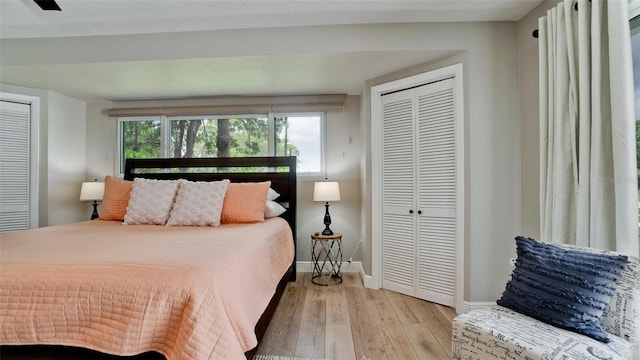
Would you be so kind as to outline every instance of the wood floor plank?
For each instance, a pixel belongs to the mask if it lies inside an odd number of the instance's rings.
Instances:
[[[346,287],[344,291],[348,306],[355,353],[357,359],[386,359],[386,353],[382,345],[380,333],[372,316],[373,309],[367,301],[363,288],[353,287]]]
[[[279,305],[263,338],[257,351],[262,354],[279,354],[283,356],[294,356],[302,317],[302,312],[306,295],[306,289],[295,286],[288,286],[280,301]]]
[[[385,293],[389,299],[396,314],[400,323],[405,324],[417,324],[421,322],[419,316],[415,314],[413,310],[413,306],[409,306],[407,302],[408,300],[413,305],[412,297],[406,296],[399,293],[393,291],[385,290]]]
[[[381,336],[387,359],[392,360],[403,360],[418,359],[417,355],[414,351],[410,341],[399,321],[395,320],[389,320],[378,323],[381,332]]]
[[[307,294],[307,299],[312,300],[326,300],[327,294],[330,288],[325,286],[313,285],[315,286],[308,287],[306,288]]]
[[[341,285],[345,287],[362,287],[362,281],[359,274],[357,273],[343,273],[342,276],[343,281]]]
[[[455,309],[451,307],[443,306],[444,305],[435,304],[435,305],[440,312],[449,322],[452,322],[454,318],[458,315]]]
[[[326,314],[326,325],[350,325],[348,306],[344,293],[343,288],[336,286],[336,287],[325,288]]]
[[[372,308],[376,311],[371,313],[374,317],[377,322],[387,321],[394,320],[398,320],[397,315],[392,303],[387,295],[385,290],[376,290],[378,293],[375,300],[370,300],[369,303]]]
[[[332,325],[328,324],[326,327],[325,358],[325,359],[348,360],[355,360],[356,358],[352,334],[350,325],[340,325],[336,324]]]
[[[300,287],[307,288],[312,284],[311,281],[311,274],[310,272],[307,272],[303,273],[298,273],[296,279],[295,285]]]
[[[403,328],[408,337],[412,347],[419,359],[437,359],[442,360],[447,359],[451,359],[451,355],[446,352],[435,338],[427,326],[423,324],[403,324]]]
[[[456,312],[451,308],[382,289],[365,289],[358,274],[348,273],[343,275],[343,284],[331,287],[319,286],[311,283],[310,273],[299,273],[296,282],[289,284],[256,354],[314,358],[372,360],[399,359],[449,359],[451,355],[451,322]]]
[[[326,304],[325,300],[315,300],[310,298],[308,293],[304,304],[300,326],[300,331],[298,335],[295,353],[295,356],[313,358],[313,357],[324,358],[325,341],[326,329],[325,330],[326,322]]]
[[[451,344],[452,328],[451,323],[437,308],[439,305],[432,303],[409,297],[407,297],[406,301],[414,312],[418,315],[422,322],[426,324],[433,335],[450,357],[451,355]]]
[[[365,288],[365,292],[368,300],[371,301],[384,301],[388,300],[384,289],[375,289]]]

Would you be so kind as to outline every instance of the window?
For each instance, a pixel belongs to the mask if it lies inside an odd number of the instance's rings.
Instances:
[[[320,175],[324,170],[324,113],[263,114],[208,116],[178,116],[132,117],[118,118],[118,169],[122,175],[126,158],[192,157],[230,157],[253,156],[289,156],[294,155],[298,157],[298,174]]]
[[[161,127],[161,123],[159,119],[139,119],[134,121],[122,121],[120,124],[120,139],[122,159],[131,158],[152,158],[161,156]]]
[[[323,172],[323,145],[322,139],[318,134],[323,134],[323,118],[317,114],[282,114],[275,117],[274,127],[275,127],[275,156],[289,156],[294,155],[298,156],[298,163],[297,165],[298,173],[314,173],[318,174]]]
[[[170,129],[169,157],[178,157],[182,158],[193,157],[227,157],[250,156],[269,156],[268,137],[268,120],[266,116],[252,115],[239,117],[192,117],[168,118]]]

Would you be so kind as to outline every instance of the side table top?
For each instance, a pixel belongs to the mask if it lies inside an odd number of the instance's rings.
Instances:
[[[327,241],[325,240],[334,240],[339,239],[343,236],[342,235],[341,233],[335,233],[335,231],[333,235],[322,235],[321,233],[317,235],[315,233],[310,235],[313,240]]]

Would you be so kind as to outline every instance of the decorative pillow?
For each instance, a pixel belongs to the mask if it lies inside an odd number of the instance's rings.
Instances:
[[[602,317],[601,322],[608,333],[613,334],[633,343],[638,343],[640,340],[640,275],[640,258],[635,256],[628,256],[628,261],[621,273],[620,279],[617,282],[615,294],[610,303],[609,309]],[[621,255],[620,253],[599,249],[578,247],[574,245],[560,244],[554,244],[558,247],[572,249],[580,249],[583,251],[594,253],[602,253],[612,255]]]
[[[176,197],[167,225],[170,226],[216,226],[220,225],[220,218],[226,190],[230,180],[215,181],[213,182],[194,182],[183,180],[180,184]]]
[[[596,254],[584,251],[564,249],[528,238],[516,236],[517,256],[515,268],[503,294],[496,303],[555,326],[580,333],[606,343],[610,341],[604,328],[600,321],[603,315],[608,309],[610,301],[614,294],[616,284],[627,261],[627,256],[619,255]]]
[[[244,223],[263,222],[267,195],[271,182],[267,182],[251,183],[230,183],[227,188],[223,205],[221,219],[221,223]]]
[[[131,195],[124,219],[124,224],[147,224],[164,225],[169,217],[179,185],[182,180],[161,180],[134,178]]]
[[[112,177],[113,176],[105,176],[105,190],[100,210],[99,219],[104,220],[112,220],[123,221],[127,208],[133,184],[133,182]]]
[[[267,196],[267,201],[271,200],[272,201],[277,199],[280,195],[280,194],[273,189],[271,188],[269,188]]]
[[[267,200],[266,202],[264,214],[264,219],[269,218],[276,217],[282,214],[286,211],[286,209],[278,203],[274,201],[270,200]]]

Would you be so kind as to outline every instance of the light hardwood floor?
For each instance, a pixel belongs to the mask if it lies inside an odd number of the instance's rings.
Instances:
[[[311,284],[310,273],[298,273],[297,281],[288,285],[265,335],[257,350],[257,354],[312,358],[317,359],[369,359],[373,360],[392,359],[451,359],[451,323],[456,314],[454,309],[385,290],[373,290],[364,288],[357,273],[343,273],[343,283],[332,288]]]

